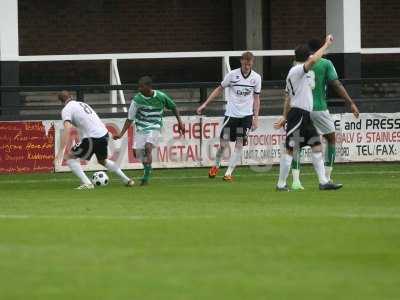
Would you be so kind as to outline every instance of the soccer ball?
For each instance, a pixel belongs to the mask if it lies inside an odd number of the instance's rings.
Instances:
[[[92,177],[92,183],[96,186],[104,186],[108,185],[109,181],[109,179],[107,175],[104,171],[97,171],[99,172],[95,172]]]

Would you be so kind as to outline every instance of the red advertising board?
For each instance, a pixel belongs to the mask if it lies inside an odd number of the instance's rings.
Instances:
[[[33,121],[31,122],[0,122],[0,173],[4,173],[8,174],[15,173],[44,172],[51,172],[55,169],[53,163],[54,157],[54,145],[55,131],[53,125],[47,130],[41,121]]]

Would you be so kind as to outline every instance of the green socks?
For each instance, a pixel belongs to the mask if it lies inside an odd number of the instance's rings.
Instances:
[[[332,167],[334,163],[336,154],[336,149],[335,145],[328,144],[327,147],[326,157],[325,162],[325,166],[329,166]]]
[[[330,182],[331,178],[332,169],[335,159],[336,153],[336,149],[335,145],[328,144],[326,149],[325,160],[325,165],[326,177]],[[294,154],[291,166],[292,170],[293,180],[294,184],[299,184],[300,182],[299,176],[300,172],[300,151],[298,151],[297,154]]]
[[[302,189],[299,176],[300,176],[300,151],[294,153],[292,162],[291,166],[292,170],[293,183],[292,188],[295,187],[299,187],[295,189]]]
[[[293,158],[292,162],[291,167],[293,170],[299,170],[300,167],[299,160],[298,160],[294,158]]]
[[[299,170],[300,168],[300,159],[301,151],[297,151],[297,153],[293,153],[293,158],[292,162],[291,167],[293,170]]]
[[[144,164],[144,172],[143,181],[149,181],[150,175],[151,175],[151,171],[152,169],[151,164]]]

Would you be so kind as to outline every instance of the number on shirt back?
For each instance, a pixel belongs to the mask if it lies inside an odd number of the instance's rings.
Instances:
[[[82,107],[87,114],[92,114],[93,111],[92,110],[89,105],[88,105],[85,103],[79,102],[81,103],[79,103],[81,107]]]

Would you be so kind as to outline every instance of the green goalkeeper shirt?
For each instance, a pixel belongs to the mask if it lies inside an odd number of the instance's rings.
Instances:
[[[158,90],[153,90],[154,92],[151,97],[147,97],[140,93],[136,94],[132,100],[129,110],[128,115],[128,119],[135,122],[136,130],[140,132],[146,132],[154,130],[161,130],[163,123],[163,114],[165,108],[169,109],[173,109],[177,106],[170,97],[164,93]]]
[[[313,90],[313,111],[324,111],[328,109],[327,104],[327,98],[326,93],[328,81],[337,80],[338,76],[336,71],[331,61],[327,59],[322,58],[313,66],[312,70],[315,76],[315,87]]]

